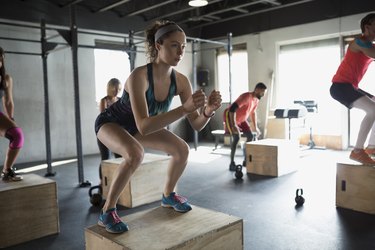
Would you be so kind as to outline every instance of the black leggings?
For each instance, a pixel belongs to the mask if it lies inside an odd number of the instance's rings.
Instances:
[[[230,158],[231,156],[231,162],[235,161],[234,160],[235,153],[236,151],[237,145],[240,139],[240,135],[236,134],[233,134],[232,137],[232,141],[233,139],[231,146],[231,153]],[[246,142],[249,142],[253,140],[254,138],[253,133],[251,132],[246,132],[244,133],[243,133],[247,138]],[[246,147],[243,148],[244,154],[244,158],[245,156],[244,162],[246,159]]]

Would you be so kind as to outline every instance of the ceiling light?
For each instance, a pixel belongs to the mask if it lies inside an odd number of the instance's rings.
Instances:
[[[190,6],[195,7],[200,7],[204,6],[208,4],[208,1],[206,0],[190,0],[189,3]]]

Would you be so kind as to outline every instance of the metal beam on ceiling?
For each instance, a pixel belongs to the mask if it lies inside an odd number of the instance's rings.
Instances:
[[[248,13],[249,11],[245,9],[239,8],[235,8],[232,10],[242,13]]]
[[[171,3],[174,2],[178,1],[176,0],[167,0],[169,1],[164,1],[161,3],[150,6],[146,8],[141,9],[137,11],[129,13],[129,14],[123,16],[121,17],[126,17],[133,16],[146,12],[150,10],[158,8]]]
[[[178,11],[174,11],[172,14],[172,12],[164,15],[159,16],[155,18],[154,18],[146,21],[152,22],[157,20],[166,19],[164,18],[180,14],[184,12],[186,12],[197,8],[195,7],[187,7],[189,8],[185,8]],[[213,1],[209,1],[208,4],[209,5],[223,1],[224,0],[211,0]]]
[[[109,10],[118,6],[126,3],[132,0],[121,0],[119,1],[114,3],[102,8],[95,11],[94,12],[94,13],[98,13],[103,12]]]
[[[276,5],[277,6],[282,5],[279,1],[275,0],[263,0],[263,2],[273,4],[271,5]]]
[[[240,15],[230,17],[221,19],[219,20],[204,24],[197,25],[193,27],[190,27],[191,30],[196,29],[215,24],[232,20],[254,15],[267,12],[292,6],[314,1],[315,0],[303,0],[301,1],[295,2],[278,6],[273,6],[275,7],[268,8],[261,10],[255,11]],[[261,0],[263,1],[265,0]]]
[[[85,0],[73,0],[67,3],[59,5],[62,7],[67,7],[72,5],[77,4],[84,1]]]
[[[223,9],[222,9],[205,14],[204,14],[198,17],[203,18],[207,16],[214,15],[226,12],[233,10],[241,9],[245,7],[252,6],[252,5],[268,3],[268,1],[264,0],[257,0],[259,1],[255,1],[247,3],[234,6]],[[181,22],[178,23],[185,23],[189,21],[190,20],[185,20]],[[244,13],[247,14],[248,14],[248,12]],[[211,22],[210,24],[212,24]]]

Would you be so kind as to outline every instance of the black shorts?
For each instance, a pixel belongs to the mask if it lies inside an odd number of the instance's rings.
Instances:
[[[97,134],[101,126],[105,124],[106,123],[115,123],[119,125],[127,131],[132,135],[134,135],[139,132],[138,131],[133,114],[127,114],[123,115],[120,119],[114,116],[110,111],[106,110],[101,113],[100,113],[96,119],[95,124],[95,133]]]
[[[353,107],[353,103],[359,98],[364,96],[368,96],[369,98],[373,98],[373,95],[372,95],[361,89],[355,89],[352,84],[348,83],[333,83],[331,87],[330,88],[330,93],[333,98],[345,106],[350,109]]]

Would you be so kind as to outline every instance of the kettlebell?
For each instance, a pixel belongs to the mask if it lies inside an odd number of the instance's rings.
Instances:
[[[100,206],[102,202],[102,187],[99,185],[95,186],[94,186],[89,189],[90,203],[95,206]],[[98,189],[98,193],[93,193],[94,188],[95,189]]]
[[[236,165],[235,175],[236,179],[242,179],[243,175],[242,168],[243,166],[239,164],[240,165]]]
[[[302,189],[297,189],[296,192],[295,203],[296,201],[297,206],[302,206],[304,204],[305,200],[303,196],[302,197],[303,193],[303,189],[301,188]]]

